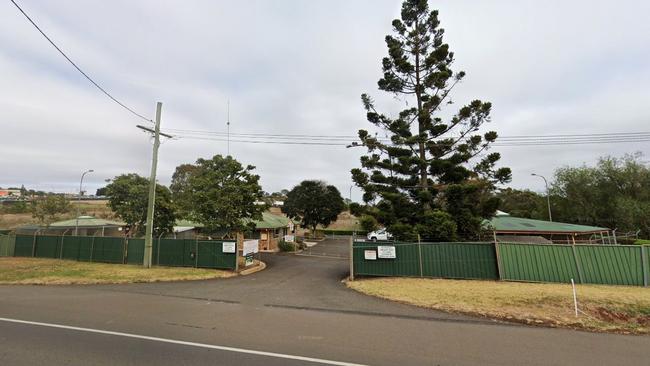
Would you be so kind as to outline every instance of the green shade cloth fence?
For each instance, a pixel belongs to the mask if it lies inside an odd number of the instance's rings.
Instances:
[[[17,235],[15,239],[15,248],[13,255],[19,257],[30,257],[53,258],[82,261],[129,264],[142,264],[144,256],[144,239],[123,238],[109,237]],[[200,241],[192,239],[154,239],[152,264],[162,266],[193,267],[235,270],[236,266],[236,253],[223,253],[223,241]]]
[[[10,256],[9,257],[14,255],[15,238],[14,236],[4,235],[0,234],[0,257],[6,256]]]
[[[398,276],[444,278],[473,279],[568,283],[572,278],[576,283],[618,285],[647,286],[650,279],[650,246],[598,245],[569,245],[502,243],[497,244],[491,243],[384,243],[354,242],[352,263],[354,275],[371,276]],[[396,259],[366,259],[364,254],[366,250],[377,252],[377,247],[382,245],[395,246]]]

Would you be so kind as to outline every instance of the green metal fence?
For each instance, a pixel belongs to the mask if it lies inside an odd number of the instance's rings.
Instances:
[[[0,233],[0,257],[7,256],[9,257],[14,255],[15,240],[15,236],[5,235],[1,235]]]
[[[494,243],[387,243],[353,242],[352,263],[354,275],[377,276],[400,276],[440,278],[497,279],[514,281],[555,282],[567,283],[573,279],[576,283],[618,285],[648,286],[650,279],[650,246],[600,245],[571,245],[499,243],[497,248]],[[395,258],[381,258],[378,254],[380,246],[394,247]]]
[[[144,256],[144,239],[139,239],[107,237],[65,236],[53,236],[37,235],[33,236],[17,235],[12,243],[12,256],[25,257],[54,258],[81,261],[130,264],[142,264]],[[234,270],[236,266],[236,253],[223,253],[223,241],[200,241],[192,239],[155,239],[153,242],[152,265],[187,267],[196,267]],[[2,250],[3,241],[0,241],[0,250]]]
[[[444,278],[498,279],[497,263],[493,245],[489,243],[385,243],[355,242],[353,248],[353,266],[355,275],[384,276],[435,277]],[[379,246],[395,246],[395,259],[381,258],[377,254]],[[366,251],[373,252],[369,254],[371,258],[376,257],[376,259],[366,259]]]

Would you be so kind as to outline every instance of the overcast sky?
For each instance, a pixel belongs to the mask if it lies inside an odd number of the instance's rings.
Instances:
[[[231,133],[354,135],[359,128],[370,128],[360,101],[361,92],[372,94],[381,110],[396,111],[400,103],[377,89],[381,60],[387,53],[383,39],[391,30],[390,21],[399,16],[400,2],[383,0],[351,1],[183,1],[23,0],[18,3],[84,70],[124,103],[153,119],[156,101],[163,102],[162,127],[167,128],[226,132],[227,100],[230,99]],[[504,136],[534,134],[636,132],[650,131],[650,1],[468,1],[430,1],[430,7],[439,9],[447,41],[456,55],[456,68],[468,74],[454,96],[455,108],[475,98],[493,102],[491,129]],[[92,191],[117,174],[133,172],[149,176],[151,149],[150,139],[134,126],[143,122],[111,102],[70,66],[7,0],[0,5],[0,186],[21,185],[46,190],[72,192],[78,189],[78,178],[85,169],[95,169],[86,179],[88,189]],[[304,179],[322,179],[337,186],[346,197],[351,184],[350,169],[358,166],[361,150],[342,147],[231,143],[231,154],[242,163],[255,165],[266,192],[290,188]],[[549,176],[561,165],[593,164],[601,155],[618,155],[640,151],[649,154],[648,143],[627,144],[493,148],[502,153],[502,164],[513,169],[513,187],[541,190],[544,182],[529,175],[533,172]],[[226,142],[181,139],[164,142],[160,150],[158,180],[168,185],[175,166],[226,152]],[[353,189],[353,199],[360,200],[360,191]]]

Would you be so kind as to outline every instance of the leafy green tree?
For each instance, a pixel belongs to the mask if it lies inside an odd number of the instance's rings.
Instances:
[[[451,104],[451,92],[464,79],[465,73],[452,71],[454,55],[443,41],[444,30],[440,26],[437,10],[429,11],[427,0],[405,0],[402,5],[401,18],[393,21],[394,34],[385,37],[389,55],[382,60],[383,76],[378,82],[379,89],[392,94],[408,107],[393,118],[379,112],[370,96],[363,94],[362,101],[367,113],[367,120],[386,137],[375,136],[366,130],[359,130],[360,142],[355,142],[352,146],[365,146],[369,153],[361,158],[362,169],[352,169],[352,176],[355,183],[364,190],[363,201],[373,202],[378,210],[374,216],[399,239],[412,240],[417,234],[448,238],[455,237],[453,222],[463,239],[477,236],[482,218],[490,216],[496,208],[496,201],[489,193],[494,190],[496,184],[508,182],[511,176],[510,168],[496,168],[500,153],[487,153],[489,147],[497,138],[497,132],[478,133],[483,124],[490,121],[491,103],[475,100],[462,107],[448,119],[444,119],[444,107]],[[426,225],[429,221],[452,220],[443,224],[449,236],[427,232]],[[475,200],[480,192],[484,198]]]
[[[124,174],[114,178],[106,187],[106,195],[108,198],[109,206],[117,216],[121,218],[130,228],[130,235],[135,236],[143,235],[145,231],[148,203],[149,183],[149,179],[143,177],[136,174]],[[154,211],[154,219],[153,232],[155,236],[167,233],[171,233],[176,220],[175,209],[172,203],[171,194],[168,188],[156,183]]]
[[[223,233],[232,234],[249,230],[253,224],[251,220],[258,220],[262,218],[262,213],[267,207],[263,205],[257,205],[256,201],[262,200],[263,192],[259,183],[260,176],[253,174],[255,167],[250,165],[244,166],[230,156],[224,157],[219,154],[210,159],[198,159],[188,179],[188,186],[190,194],[189,202],[191,207],[190,218],[203,224],[206,230],[213,233]]]
[[[620,158],[607,156],[600,159],[596,166],[563,167],[555,171],[554,180],[551,184],[551,200],[554,220],[573,223],[600,226],[616,229],[620,232],[641,230],[644,236],[650,236],[650,174],[650,169],[642,161],[642,155],[638,153]]]
[[[343,199],[339,191],[336,187],[329,185],[322,181],[312,180],[305,180],[295,187],[288,193],[287,198],[281,210],[289,217],[296,220],[301,220],[301,226],[311,228],[312,234],[315,234],[317,226],[321,225],[325,227],[337,219],[338,214],[344,210],[345,206]]]
[[[186,218],[191,216],[193,210],[192,193],[190,182],[190,178],[197,168],[194,164],[182,164],[177,166],[173,174],[170,189],[172,193],[173,202],[175,203],[179,217]]]
[[[379,226],[379,225],[377,221],[374,216],[364,214],[360,217],[359,221],[361,228],[361,229],[369,233],[370,232],[375,231]]]
[[[106,187],[102,187],[97,189],[95,195],[98,196],[102,196],[100,197],[106,196],[107,192],[107,188]]]
[[[66,213],[70,210],[70,202],[64,195],[56,194],[50,194],[32,201],[32,217],[36,218],[40,223],[48,226],[60,215]]]
[[[530,190],[521,190],[510,188],[506,188],[499,191],[496,196],[499,200],[499,209],[513,216],[518,217],[537,219],[544,220],[548,220],[546,197]]]

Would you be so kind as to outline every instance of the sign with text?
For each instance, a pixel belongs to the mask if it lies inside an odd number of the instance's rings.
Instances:
[[[377,258],[377,252],[374,250],[364,250],[364,259],[367,260],[376,260]]]
[[[285,235],[284,237],[284,241],[287,242],[292,242],[290,243],[294,242],[295,238],[294,235]]]
[[[236,251],[236,243],[234,242],[223,242],[222,245],[222,252],[225,253],[235,253]]]
[[[377,249],[378,258],[387,259],[395,259],[396,257],[396,251],[395,246],[378,246]]]
[[[243,251],[242,256],[246,256],[250,254],[254,254],[259,252],[259,240],[248,240],[243,242]]]

